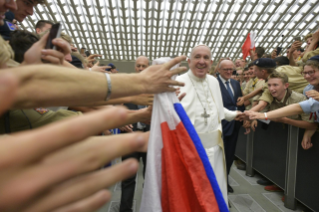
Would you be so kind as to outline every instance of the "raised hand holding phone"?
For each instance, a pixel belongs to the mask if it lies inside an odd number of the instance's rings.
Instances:
[[[282,47],[277,47],[276,54],[278,57],[280,53],[281,53]]]
[[[49,36],[47,40],[47,42],[45,48],[46,49],[52,49],[56,50],[56,46],[52,43],[53,39],[58,38],[60,37],[62,28],[60,23],[58,23],[51,26],[53,27],[50,29]]]
[[[47,62],[54,64],[61,65],[64,61],[64,56],[71,53],[71,48],[68,42],[60,38],[56,38],[51,41],[54,46],[56,46],[59,51],[52,49],[45,49],[48,40],[49,34],[50,33],[46,33],[40,40],[34,44],[32,46],[24,55],[24,60],[22,64],[23,65],[38,64],[42,64],[44,59]]]

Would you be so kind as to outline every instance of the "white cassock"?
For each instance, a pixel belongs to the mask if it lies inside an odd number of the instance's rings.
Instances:
[[[237,111],[229,111],[228,109],[224,108],[219,84],[216,78],[207,74],[205,78],[199,78],[194,75],[190,69],[188,72],[177,77],[176,80],[185,83],[185,86],[180,88],[181,93],[186,93],[186,96],[182,99],[181,103],[195,128],[207,153],[210,162],[212,166],[221,191],[227,204],[227,176],[223,142],[222,137],[222,129],[221,120],[225,119],[229,121],[233,120],[237,115]]]

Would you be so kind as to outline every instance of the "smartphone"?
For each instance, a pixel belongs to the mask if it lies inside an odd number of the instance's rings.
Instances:
[[[301,37],[299,35],[298,37],[294,37],[294,41],[301,41]]]
[[[56,46],[53,45],[52,42],[53,39],[60,37],[61,33],[61,28],[62,28],[60,23],[59,23],[52,25],[52,28],[50,30],[49,35],[46,45],[46,47],[44,48],[49,49],[54,49],[55,51],[56,47]]]
[[[277,47],[276,53],[277,57],[280,53],[282,49],[282,47]]]
[[[88,57],[91,55],[89,51],[85,51],[85,55]]]

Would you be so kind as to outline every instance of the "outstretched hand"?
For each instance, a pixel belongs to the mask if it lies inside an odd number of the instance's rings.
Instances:
[[[130,159],[122,163],[103,170],[98,169],[113,159],[132,152],[145,150],[149,133],[133,133],[122,135],[94,137],[88,137],[104,130],[115,128],[124,124],[127,120],[129,111],[120,107],[113,107],[109,109],[96,111],[79,117],[75,117],[36,129],[0,137],[0,211],[51,211],[55,210],[66,211],[95,211],[110,199],[110,193],[105,188],[134,174],[138,168],[138,161]],[[0,112],[5,112],[12,102],[18,83],[14,76],[9,73],[0,73],[0,83],[3,89],[0,89]]]
[[[242,106],[243,105],[245,100],[244,97],[239,97],[237,100],[237,106]]]
[[[243,121],[245,117],[244,113],[240,111],[236,111],[237,113],[236,117],[235,118],[236,121]]]
[[[244,114],[249,117],[250,120],[260,119],[264,119],[265,117],[263,113],[256,112],[252,111],[245,111]]]
[[[172,86],[184,86],[184,83],[175,81],[171,79],[171,77],[182,72],[186,71],[186,67],[179,67],[172,70],[170,70],[171,68],[182,61],[186,59],[186,57],[184,56],[180,56],[173,59],[168,62],[161,65],[154,65],[150,66],[138,74],[141,78],[143,82],[145,93],[154,93],[169,92],[173,92],[177,90]]]
[[[109,73],[105,70],[107,69],[109,69],[112,67],[108,66],[99,66],[99,61],[95,64],[94,64],[92,68],[91,67],[92,71],[93,71],[105,73]]]
[[[316,100],[317,101],[319,101],[319,92],[315,90],[309,90],[311,91],[307,91],[306,94],[308,98],[312,98]]]

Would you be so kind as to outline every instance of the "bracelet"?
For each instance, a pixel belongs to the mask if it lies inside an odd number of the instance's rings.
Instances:
[[[266,111],[264,114],[265,116],[265,120],[269,120],[268,119]]]
[[[107,79],[108,89],[105,101],[109,100],[111,95],[112,89],[111,79],[109,73],[105,73],[106,79]]]

